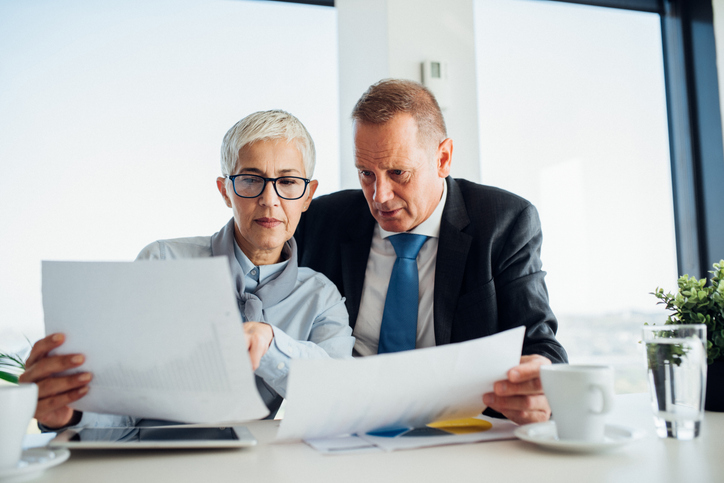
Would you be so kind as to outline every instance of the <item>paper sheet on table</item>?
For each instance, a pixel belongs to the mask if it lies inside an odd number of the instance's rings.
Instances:
[[[82,411],[199,423],[213,423],[263,418],[269,413],[258,393],[247,350],[237,303],[226,258],[131,262],[42,262],[43,303],[46,333],[64,332],[67,340],[56,353],[83,353],[87,360],[78,370],[93,372],[89,393],[71,406]]]
[[[473,430],[459,434],[448,432],[444,434],[431,433],[425,434],[425,428],[420,428],[422,431],[413,428],[391,437],[376,436],[371,434],[351,435],[333,438],[309,439],[304,442],[321,453],[332,455],[381,451],[387,451],[404,450],[435,446],[515,439],[514,431],[519,426],[509,420],[492,418],[480,415],[475,418],[470,418],[489,424],[481,430]],[[424,435],[420,435],[421,431]]]
[[[323,454],[336,455],[368,453],[378,453],[383,451],[383,449],[370,442],[368,442],[356,435],[346,435],[346,436],[305,440],[305,443],[317,451]]]
[[[436,446],[511,439],[516,439],[514,432],[518,425],[508,420],[491,418],[480,415],[478,419],[491,423],[490,429],[478,432],[473,432],[466,434],[456,434],[421,436],[416,436],[414,430],[392,437],[385,437],[362,434],[360,438],[386,451],[400,450]]]
[[[477,416],[483,411],[482,394],[492,391],[494,381],[506,379],[507,370],[519,364],[525,328],[519,327],[489,337],[431,348],[346,360],[294,360],[291,365],[287,391],[287,408],[277,435],[277,441],[292,441],[367,432],[379,428],[422,427],[431,422]]]

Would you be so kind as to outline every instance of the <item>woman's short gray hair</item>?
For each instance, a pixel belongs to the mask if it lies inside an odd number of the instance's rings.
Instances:
[[[232,175],[239,161],[239,151],[244,147],[258,141],[278,139],[284,139],[290,142],[295,142],[302,155],[306,178],[312,178],[315,165],[315,149],[313,140],[304,125],[293,115],[283,110],[269,110],[256,112],[247,116],[235,124],[225,135],[221,148],[221,171],[224,176]]]

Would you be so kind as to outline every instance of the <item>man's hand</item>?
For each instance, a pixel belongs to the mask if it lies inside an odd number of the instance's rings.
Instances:
[[[74,418],[74,410],[67,405],[81,398],[89,391],[88,384],[93,376],[89,373],[85,372],[68,376],[56,377],[56,374],[81,365],[85,359],[82,354],[73,354],[58,356],[48,356],[50,351],[62,345],[65,339],[63,334],[57,333],[48,336],[36,342],[32,349],[26,364],[26,370],[19,378],[20,383],[36,383],[38,387],[38,401],[35,414],[35,418],[41,423],[50,428],[58,428],[68,425]]]
[[[262,357],[269,348],[274,337],[273,331],[270,325],[262,322],[250,322],[243,323],[244,334],[247,342],[247,348],[249,352],[253,370],[258,368]]]
[[[550,418],[551,412],[549,404],[543,393],[540,377],[540,365],[550,365],[551,361],[545,357],[538,355],[521,356],[520,364],[507,372],[508,379],[504,381],[497,381],[494,385],[494,392],[483,394],[483,403],[501,413],[510,420],[518,424],[525,424],[546,421]]]

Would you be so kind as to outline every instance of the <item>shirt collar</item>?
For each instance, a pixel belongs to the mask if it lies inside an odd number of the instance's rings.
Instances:
[[[439,238],[442,215],[446,201],[447,193],[447,183],[443,179],[443,192],[440,200],[437,206],[431,215],[419,225],[407,233],[423,235],[430,237]],[[385,231],[378,223],[377,225],[380,231],[381,238],[384,239],[398,233]]]
[[[249,277],[255,280],[261,284],[271,277],[275,278],[285,268],[288,263],[291,252],[289,245],[285,243],[282,252],[283,257],[287,259],[279,263],[259,266],[255,266],[243,252],[234,240],[234,249],[235,257],[240,266],[245,277]],[[257,276],[250,274],[255,269]]]

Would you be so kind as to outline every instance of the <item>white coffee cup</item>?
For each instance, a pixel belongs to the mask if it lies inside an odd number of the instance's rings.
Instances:
[[[14,468],[19,462],[22,452],[22,443],[30,422],[35,412],[38,394],[38,388],[36,384],[6,385],[0,386],[0,469]]]
[[[606,415],[612,411],[614,395],[613,384],[614,375],[612,366],[556,364],[541,367],[540,375],[543,389],[551,407],[552,417],[556,424],[558,439],[585,442],[600,442],[604,440]]]

